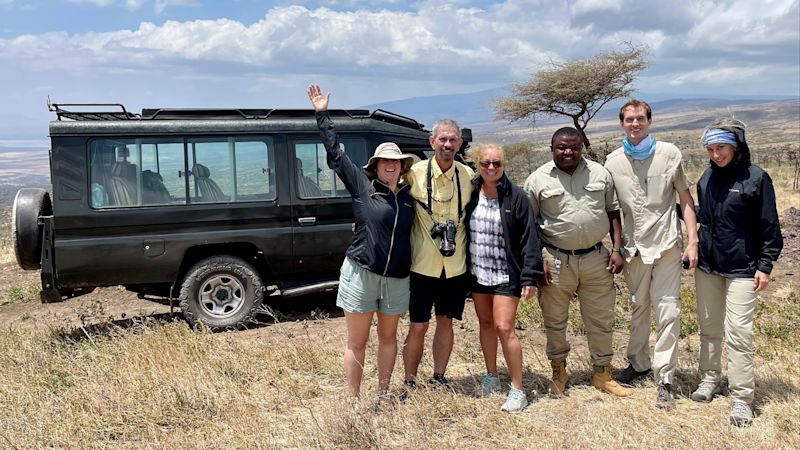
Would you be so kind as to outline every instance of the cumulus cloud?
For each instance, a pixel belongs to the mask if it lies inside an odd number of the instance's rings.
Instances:
[[[33,70],[47,70],[42,61],[58,66],[60,71],[120,73],[168,73],[172,76],[240,76],[254,80],[280,76],[299,77],[317,73],[368,78],[392,78],[425,83],[496,86],[523,79],[547,60],[581,58],[616,47],[623,41],[648,44],[652,50],[653,65],[647,75],[666,76],[671,86],[687,86],[694,82],[707,82],[712,76],[765,77],[771,73],[748,68],[772,65],[790,74],[797,72],[800,19],[798,0],[730,1],[692,0],[673,2],[643,2],[639,0],[577,0],[569,3],[540,0],[512,0],[476,7],[474,2],[447,3],[425,0],[410,10],[362,9],[343,11],[294,5],[273,7],[259,20],[249,24],[227,19],[141,23],[137,28],[110,32],[73,34],[57,32],[0,39],[0,64],[24,64]],[[75,0],[101,5],[116,1],[130,9],[152,6],[158,12],[170,6],[193,4],[196,0]],[[346,4],[370,5],[375,0],[337,0]]]

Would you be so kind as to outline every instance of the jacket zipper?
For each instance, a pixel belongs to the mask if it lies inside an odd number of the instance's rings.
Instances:
[[[396,208],[395,209],[396,212],[390,241],[390,245],[387,257],[387,261],[383,275],[386,278],[390,262],[393,246],[396,229],[399,213],[399,204],[397,198],[397,193],[393,193]]]

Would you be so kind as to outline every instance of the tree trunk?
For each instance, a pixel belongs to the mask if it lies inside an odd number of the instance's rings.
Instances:
[[[579,122],[578,117],[580,116],[571,116],[573,120],[573,124],[578,131],[582,139],[584,146],[584,151],[588,158],[594,161],[598,161],[598,157],[596,153],[592,150],[590,142]]]

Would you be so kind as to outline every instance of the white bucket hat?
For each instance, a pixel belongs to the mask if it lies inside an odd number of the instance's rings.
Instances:
[[[397,144],[390,142],[384,142],[377,146],[373,155],[363,167],[366,171],[374,173],[375,171],[375,165],[379,159],[390,159],[401,160],[402,166],[401,173],[407,172],[414,163],[414,156],[409,154],[403,154]]]

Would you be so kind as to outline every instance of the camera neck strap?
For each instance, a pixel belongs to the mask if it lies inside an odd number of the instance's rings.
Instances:
[[[426,177],[427,185],[427,212],[433,219],[432,204],[432,168],[433,158],[430,158],[428,164]],[[455,179],[458,198],[458,219],[457,224],[461,219],[463,214],[462,201],[462,197],[458,167],[455,165]]]

